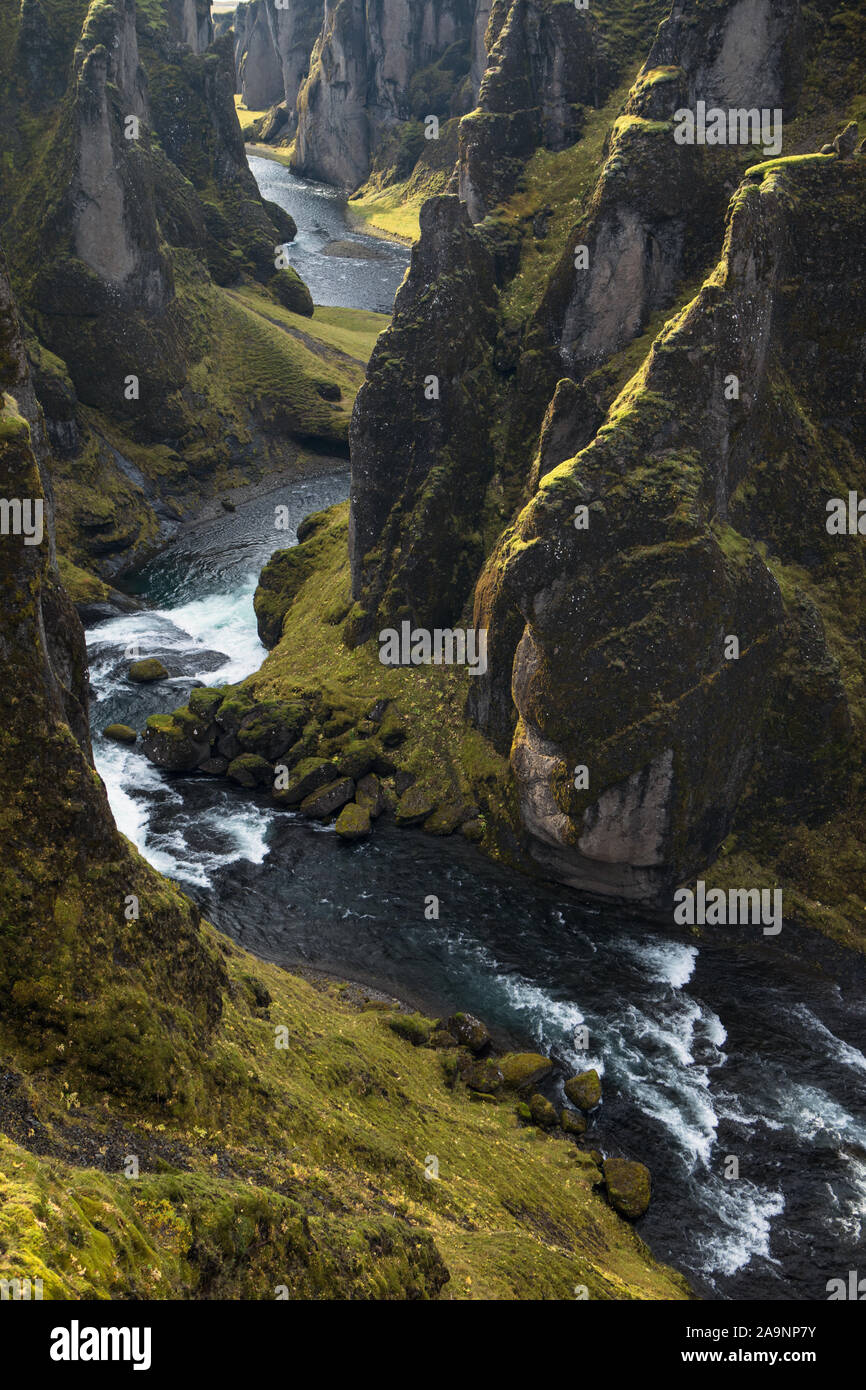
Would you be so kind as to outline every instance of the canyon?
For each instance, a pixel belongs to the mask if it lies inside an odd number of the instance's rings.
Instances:
[[[275,1283],[301,1298],[570,1297],[576,1280],[598,1298],[689,1298],[687,1280],[653,1256],[612,1204],[602,1156],[559,1095],[576,1058],[544,1026],[475,1060],[444,1006],[402,1008],[388,992],[289,972],[268,929],[244,943],[243,872],[208,909],[123,835],[94,762],[93,693],[82,623],[146,624],[155,600],[134,582],[204,519],[214,528],[261,495],[314,497],[287,529],[259,530],[243,670],[210,651],[170,669],[130,711],[134,776],[267,819],[273,843],[291,844],[299,806],[348,854],[402,856],[451,855],[480,901],[485,873],[505,904],[523,880],[596,949],[592,912],[627,944],[635,919],[651,969],[655,922],[680,992],[683,946],[663,937],[696,880],[715,904],[748,891],[785,904],[780,990],[813,949],[848,981],[866,944],[863,655],[864,561],[855,524],[833,534],[827,503],[866,491],[866,141],[866,6],[792,0],[599,0],[586,10],[552,0],[298,1],[252,0],[215,27],[207,0],[26,0],[0,17],[0,492],[39,511],[41,531],[5,524],[0,544],[4,686],[0,744],[5,859],[0,896],[0,1150],[18,1218],[0,1263],[4,1278],[42,1278],[51,1297],[153,1297],[157,1273],[177,1297],[271,1297]],[[347,237],[332,237],[360,280],[375,256],[350,218],[412,242],[390,315],[313,295],[297,270],[312,234],[281,204],[322,182],[342,195]],[[677,138],[682,110],[782,113],[782,153]],[[485,634],[483,663],[382,664],[383,633]],[[436,1196],[423,1164],[438,1143],[473,1189]],[[508,1081],[508,1059],[557,1051],[546,1086]],[[263,197],[244,139],[290,172]],[[116,1171],[122,1150],[144,1157],[139,1196]],[[699,1014],[717,1067],[726,1029]],[[291,1035],[291,1067],[271,1043],[277,1026]],[[780,1214],[766,1194],[752,1197],[763,1221]]]

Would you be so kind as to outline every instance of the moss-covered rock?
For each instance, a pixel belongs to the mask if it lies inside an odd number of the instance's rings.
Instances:
[[[401,826],[411,826],[420,824],[428,819],[434,811],[436,804],[434,793],[421,782],[410,787],[401,795],[395,811],[395,819],[397,824]]]
[[[193,771],[200,761],[209,755],[210,747],[209,742],[196,740],[170,715],[152,715],[147,719],[145,728],[142,732],[142,751],[155,765],[169,771]]]
[[[354,802],[350,802],[343,807],[338,816],[335,826],[336,833],[344,840],[353,841],[368,837],[371,831],[371,822],[369,810],[365,807],[361,806]]]
[[[354,782],[348,778],[337,778],[319,789],[307,795],[300,804],[300,810],[303,815],[318,819],[327,819],[353,799],[355,790]]]
[[[121,723],[115,723],[106,727],[103,731],[104,736],[111,741],[124,744],[134,744],[137,740],[137,732],[129,726]]]
[[[133,662],[130,666],[127,673],[128,679],[135,683],[142,684],[160,681],[168,678],[169,672],[161,661],[155,658],[146,658]]]
[[[273,796],[276,801],[287,806],[299,805],[309,796],[334,781],[338,770],[336,764],[326,759],[310,757],[303,759],[292,768],[288,775],[285,786],[278,785],[275,781]]]
[[[379,778],[373,773],[369,773],[358,780],[356,788],[356,802],[367,809],[371,818],[376,819],[387,809],[387,802]]]
[[[564,1089],[567,1097],[580,1111],[589,1111],[593,1109],[600,1103],[602,1091],[600,1076],[594,1068],[578,1074],[564,1082]]]
[[[228,764],[227,773],[229,779],[248,789],[268,786],[273,783],[274,773],[273,766],[264,758],[254,753],[245,753],[236,757]]]
[[[560,1111],[559,1122],[564,1133],[577,1137],[581,1136],[586,1132],[587,1124],[585,1116],[578,1111],[564,1108]]]
[[[605,1188],[610,1203],[619,1214],[631,1220],[635,1220],[644,1215],[651,1201],[651,1175],[649,1169],[641,1163],[613,1157],[604,1160],[603,1169]]]
[[[535,1085],[553,1070],[553,1062],[539,1053],[507,1053],[498,1060],[506,1085],[517,1091]]]
[[[542,1128],[551,1129],[559,1123],[558,1116],[555,1108],[549,1100],[539,1093],[533,1093],[527,1102],[533,1123]]]
[[[308,288],[293,267],[287,267],[276,273],[268,283],[268,289],[283,307],[301,316],[312,317],[314,313],[313,299]]]
[[[444,1026],[460,1045],[476,1055],[481,1054],[491,1044],[491,1035],[485,1025],[473,1015],[466,1013],[458,1012],[448,1018]]]

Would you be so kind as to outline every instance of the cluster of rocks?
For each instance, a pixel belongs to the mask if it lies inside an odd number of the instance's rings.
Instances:
[[[446,1080],[451,1087],[464,1086],[473,1102],[493,1104],[516,1098],[516,1114],[521,1123],[551,1133],[555,1130],[577,1142],[585,1137],[588,1126],[587,1115],[601,1103],[602,1091],[599,1072],[594,1067],[564,1080],[562,1089],[571,1105],[558,1107],[537,1088],[542,1082],[555,1080],[555,1063],[537,1052],[494,1054],[490,1031],[472,1014],[456,1013],[446,1019],[432,1021],[416,1013],[392,1013],[390,1004],[371,1000],[366,1007],[387,1012],[386,1025],[413,1045],[443,1050]],[[635,1221],[647,1211],[651,1195],[651,1171],[641,1162],[603,1155],[594,1149],[589,1151],[601,1171],[601,1184],[612,1207],[622,1216]]]
[[[387,813],[399,827],[419,826],[433,834],[446,835],[459,831],[468,839],[479,842],[485,833],[478,806],[463,798],[450,799],[412,772],[400,767],[394,754],[407,740],[407,728],[394,701],[379,700],[361,713],[327,701],[321,692],[305,692],[296,698],[259,701],[244,687],[201,687],[191,690],[188,704],[169,714],[150,715],[142,735],[142,751],[156,765],[167,770],[224,776],[246,789],[269,789],[275,803],[311,819],[325,821],[336,818],[336,833],[347,842],[369,836],[374,822]],[[122,742],[135,742],[135,731],[118,724],[105,729],[106,736]]]

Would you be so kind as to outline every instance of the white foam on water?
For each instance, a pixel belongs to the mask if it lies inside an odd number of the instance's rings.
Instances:
[[[152,797],[156,794],[167,795],[180,804],[182,798],[169,788],[154,765],[128,747],[106,741],[94,746],[94,761],[97,771],[103,780],[117,827],[149,860],[148,845],[148,829],[152,807]],[[142,794],[139,798],[133,794],[136,790]]]
[[[266,652],[258,637],[253,605],[253,597],[257,583],[256,575],[248,575],[242,586],[230,594],[215,594],[192,600],[175,608],[157,611],[158,615],[172,622],[186,634],[195,634],[191,641],[187,635],[186,648],[198,648],[226,653],[226,664],[215,671],[196,673],[196,677],[210,684],[229,684],[238,682],[259,668]]]
[[[713,1212],[715,1230],[698,1241],[701,1272],[708,1276],[717,1275],[730,1276],[746,1266],[755,1257],[762,1257],[774,1264],[780,1264],[770,1254],[772,1223],[786,1210],[783,1194],[770,1192],[742,1178],[735,1181],[725,1181],[714,1178],[706,1188],[707,1207]]]
[[[656,940],[643,939],[639,941],[625,935],[617,940],[617,947],[621,947],[643,968],[647,977],[660,983],[669,984],[674,990],[680,990],[692,978],[698,957],[698,948],[662,939]]]

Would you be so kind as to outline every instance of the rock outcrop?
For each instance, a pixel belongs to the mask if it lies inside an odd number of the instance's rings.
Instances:
[[[234,18],[235,50],[238,89],[248,110],[261,111],[280,105],[287,115],[281,135],[292,134],[297,124],[296,106],[299,90],[308,73],[311,54],[322,24],[322,0],[306,0],[277,8],[274,0],[252,0],[249,4],[239,6]]]
[[[354,189],[369,173],[375,149],[389,130],[413,115],[424,117],[428,111],[412,112],[411,82],[456,45],[468,48],[474,17],[471,0],[421,0],[413,5],[366,4],[365,0],[326,0],[324,22],[312,53],[308,75],[298,95],[298,127],[291,165],[303,173]]]
[[[476,111],[461,122],[458,198],[428,203],[411,270],[357,400],[352,429],[351,560],[355,605],[345,631],[354,643],[406,618],[425,628],[465,622],[477,556],[489,555],[474,583],[474,626],[488,630],[489,673],[470,684],[469,714],[511,761],[528,855],[544,873],[587,891],[665,908],[674,887],[710,866],[733,829],[740,843],[765,844],[771,813],[818,828],[840,813],[854,786],[833,771],[850,760],[862,713],[849,659],[850,609],[833,597],[830,577],[838,547],[825,528],[825,502],[863,484],[866,443],[858,401],[863,375],[862,159],[849,135],[818,156],[814,113],[798,116],[798,88],[824,66],[834,74],[827,119],[839,121],[858,70],[850,35],[839,51],[823,19],[791,2],[674,3],[604,141],[598,181],[575,199],[579,216],[567,223],[545,199],[547,171],[576,169],[605,89],[606,62],[623,61],[616,33],[569,16],[519,1],[495,11],[487,31],[491,52]],[[677,141],[675,114],[700,102],[784,114],[784,148],[769,158],[758,136],[726,148]],[[411,394],[405,436],[383,404],[400,380]],[[569,41],[582,56],[557,87],[555,53]],[[845,558],[847,581],[859,594],[862,566],[854,553]],[[431,400],[422,388],[447,363]],[[556,255],[540,266],[553,226]],[[834,295],[845,299],[845,327]]]

